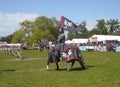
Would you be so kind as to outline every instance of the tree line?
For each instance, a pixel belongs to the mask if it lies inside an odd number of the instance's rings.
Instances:
[[[41,16],[37,17],[34,21],[26,20],[20,23],[20,29],[16,31],[11,35],[6,37],[2,37],[1,40],[6,40],[12,43],[25,43],[32,44],[37,43],[42,40],[47,39],[52,41],[56,41],[57,40],[58,32],[58,28],[59,22],[55,17],[51,18],[49,18],[44,16]],[[120,21],[117,19],[110,19],[108,20],[102,19],[98,20],[96,20],[97,23],[95,27],[94,25],[94,28],[90,30],[89,31],[86,27],[87,24],[86,21],[82,21],[82,22],[78,24],[78,29],[77,27],[78,31],[77,34],[76,34],[69,32],[68,35],[68,39],[70,40],[74,38],[88,38],[95,34],[106,35],[120,35]]]

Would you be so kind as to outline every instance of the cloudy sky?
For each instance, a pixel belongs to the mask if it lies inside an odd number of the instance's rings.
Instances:
[[[95,27],[96,21],[96,20],[103,19],[120,19],[120,9],[119,11],[120,5],[120,0],[0,0],[0,36],[6,36],[11,34],[17,30],[21,28],[20,27],[19,23],[25,20],[33,20],[38,16],[45,16],[50,18],[52,17],[56,17],[59,21],[60,16],[62,15],[66,17],[76,23],[82,22],[83,21],[87,21],[87,26],[89,30],[94,27]]]

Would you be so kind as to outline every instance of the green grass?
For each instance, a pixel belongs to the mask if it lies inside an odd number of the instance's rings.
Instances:
[[[120,53],[106,52],[82,52],[83,57],[87,67],[87,69],[85,70],[74,69],[74,70],[67,72],[66,67],[67,69],[70,65],[70,63],[61,62],[59,63],[60,67],[61,70],[59,71],[54,70],[56,64],[52,63],[50,65],[51,70],[49,71],[46,70],[47,54],[47,52],[46,51],[40,52],[37,50],[25,50],[23,53],[25,60],[20,60],[10,55],[7,55],[0,53],[0,87],[120,87]],[[76,68],[80,67],[78,66],[80,65],[76,62],[74,66]]]

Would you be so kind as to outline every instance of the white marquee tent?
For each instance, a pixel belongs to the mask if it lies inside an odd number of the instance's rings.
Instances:
[[[75,43],[86,43],[90,40],[88,39],[84,39],[80,38],[82,39],[73,39],[72,42]]]
[[[86,43],[90,40],[88,39],[71,39],[73,40],[68,40],[64,43],[69,43],[67,44],[72,43],[79,43],[77,44],[82,43]]]
[[[96,42],[109,40],[115,40],[120,41],[120,36],[110,35],[93,35],[93,36],[89,38],[90,42]]]

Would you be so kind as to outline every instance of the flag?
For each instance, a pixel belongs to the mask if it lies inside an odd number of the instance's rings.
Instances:
[[[61,16],[60,19],[59,28],[61,28],[61,27],[65,30],[69,31],[70,32],[76,32],[77,31],[77,27],[79,27],[70,20],[63,16]]]

